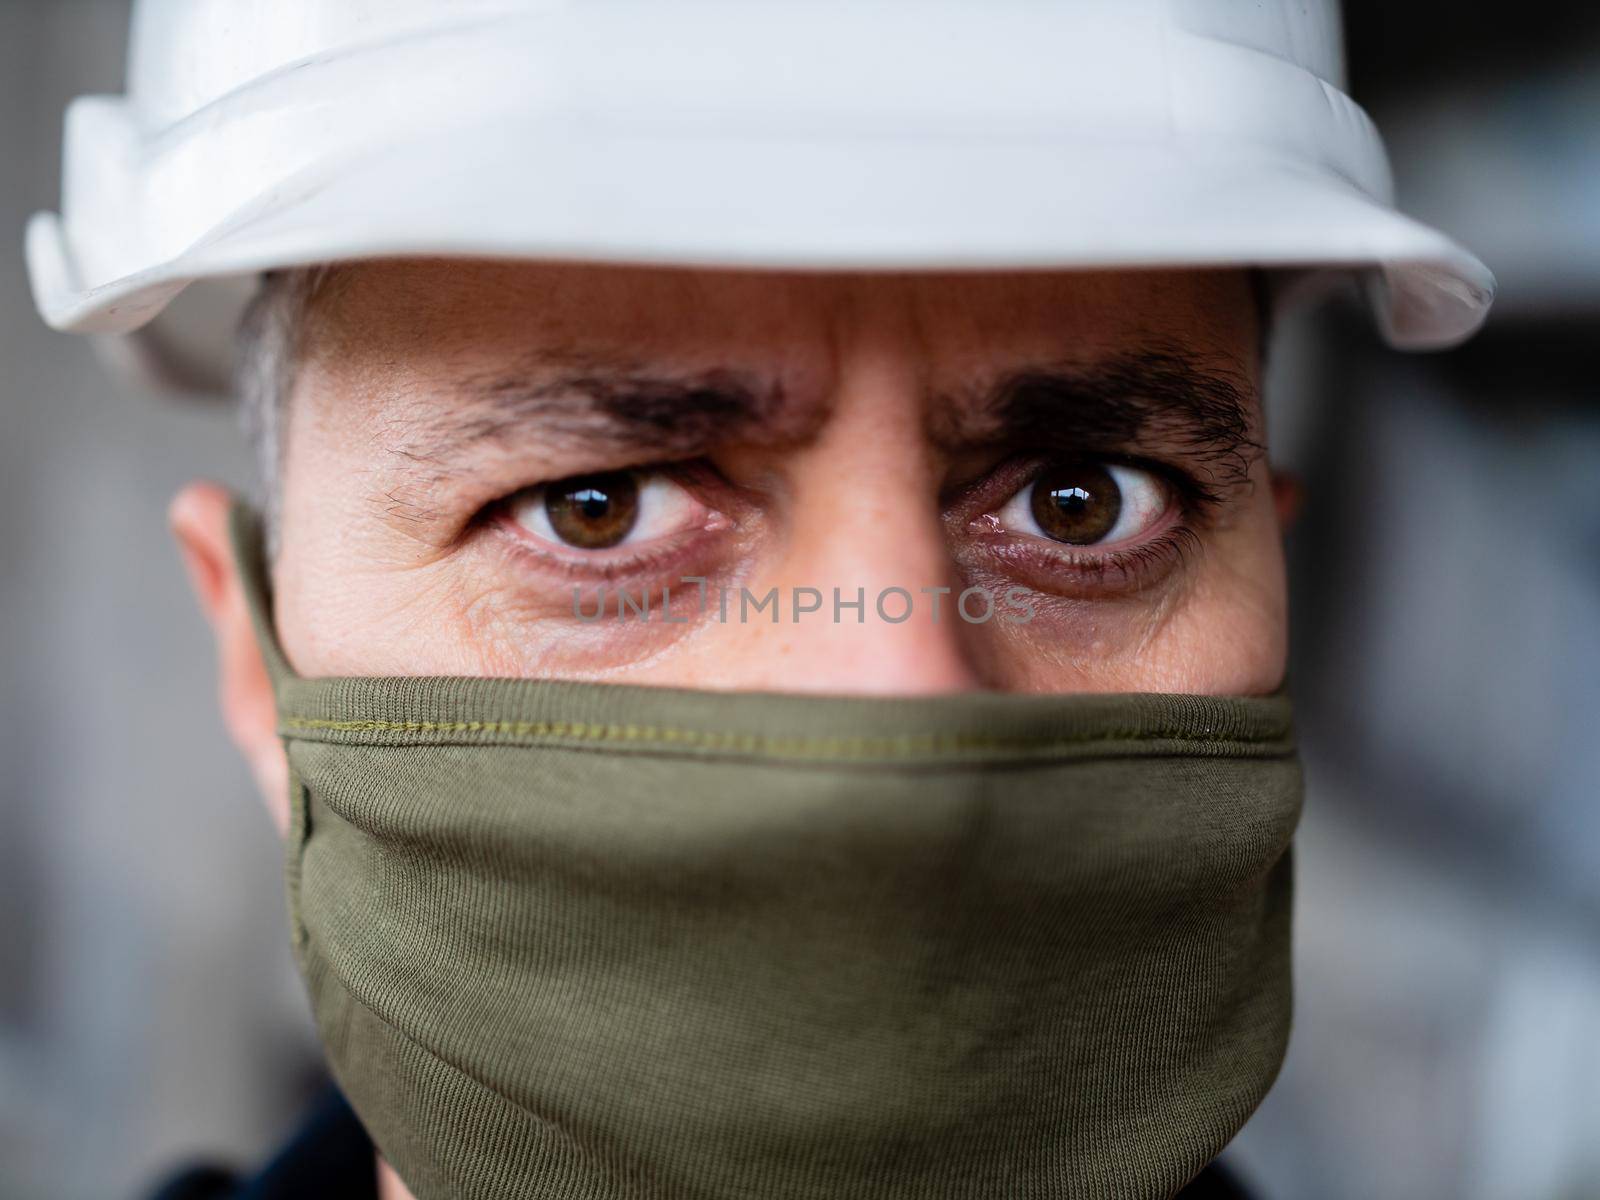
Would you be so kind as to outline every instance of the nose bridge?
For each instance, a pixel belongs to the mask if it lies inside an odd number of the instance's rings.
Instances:
[[[830,418],[817,441],[791,463],[789,477],[793,508],[786,566],[789,572],[814,572],[817,578],[850,586],[915,588],[946,583],[950,568],[938,511],[939,471],[926,437],[923,409],[925,362],[908,288],[884,284],[851,290],[836,311],[835,342],[836,368]]]
[[[777,587],[785,608],[778,628],[760,634],[768,646],[780,647],[788,690],[914,694],[969,690],[979,685],[967,643],[972,634],[955,611],[955,594],[960,587],[947,546],[938,503],[942,470],[926,438],[923,410],[925,359],[904,288],[841,306],[836,333],[836,371],[830,418],[818,438],[788,462],[789,522],[781,553],[762,571],[761,588]],[[818,607],[797,617],[794,609]]]

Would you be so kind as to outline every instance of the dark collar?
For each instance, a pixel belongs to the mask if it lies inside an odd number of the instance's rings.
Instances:
[[[320,1196],[340,1200],[377,1200],[374,1146],[339,1089],[329,1085],[319,1098],[294,1136],[260,1174],[245,1181],[218,1167],[199,1167],[189,1169],[156,1192],[149,1200],[317,1200]],[[1176,1200],[1250,1200],[1229,1171],[1214,1163],[1180,1192]]]
[[[342,1094],[331,1084],[318,1098],[293,1136],[261,1172],[247,1180],[214,1165],[189,1168],[157,1191],[150,1200],[316,1200],[320,1197],[341,1200],[377,1200],[374,1146]]]

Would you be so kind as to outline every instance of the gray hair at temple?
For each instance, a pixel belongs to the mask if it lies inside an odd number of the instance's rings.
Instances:
[[[327,266],[313,266],[265,272],[259,287],[242,316],[236,339],[233,383],[241,424],[253,450],[256,474],[256,499],[266,521],[268,556],[276,557],[280,530],[282,457],[289,411],[288,400],[294,388],[304,340],[306,310],[332,270]]]

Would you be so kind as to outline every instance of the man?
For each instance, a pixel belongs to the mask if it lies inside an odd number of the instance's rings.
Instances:
[[[899,1197],[1234,1194],[1212,1161],[1271,1086],[1288,1033],[1289,842],[1300,805],[1287,713],[1281,527],[1293,502],[1265,461],[1260,379],[1272,313],[1296,285],[1358,273],[1397,345],[1446,345],[1481,321],[1492,281],[1472,256],[1388,209],[1382,146],[1338,84],[1336,11],[1302,4],[997,4],[397,6],[238,5],[224,22],[183,4],[139,8],[127,106],[80,105],[69,127],[66,217],[29,230],[40,307],[58,326],[131,336],[144,363],[176,379],[216,359],[193,308],[159,311],[186,285],[262,276],[241,326],[242,389],[263,462],[261,513],[202,483],[176,497],[171,522],[217,642],[226,722],[286,835],[292,935],[340,1093],[246,1195]],[[168,1194],[236,1194],[201,1172]]]

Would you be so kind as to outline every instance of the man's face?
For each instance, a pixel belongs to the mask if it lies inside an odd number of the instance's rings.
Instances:
[[[1285,666],[1285,592],[1275,488],[1260,449],[1257,306],[1245,272],[836,275],[409,262],[343,267],[311,299],[296,386],[287,406],[274,593],[279,639],[299,674],[549,676],[704,688],[900,694],[965,690],[1262,693],[1277,688]],[[227,536],[228,494],[198,483],[177,498],[171,514],[194,584],[218,634],[224,714],[282,828],[287,826],[288,770],[271,694]],[[599,591],[650,599],[650,620],[606,602],[593,618]],[[747,612],[744,599],[772,593],[773,605]],[[385,1166],[385,1195],[408,1194]]]
[[[1280,683],[1285,657],[1284,575],[1271,480],[1260,447],[1256,305],[1244,272],[839,275],[450,262],[390,262],[344,267],[314,299],[285,435],[281,546],[274,573],[280,637],[300,674],[548,676],[723,689],[895,693],[965,690],[1266,692]]]

